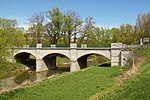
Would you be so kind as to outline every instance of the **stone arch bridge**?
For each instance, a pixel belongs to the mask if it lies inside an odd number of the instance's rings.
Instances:
[[[131,51],[124,51],[122,47],[123,46],[122,43],[113,43],[112,42],[111,47],[99,48],[89,48],[85,47],[81,48],[77,48],[77,44],[73,43],[75,44],[70,44],[70,47],[68,48],[54,48],[56,47],[50,48],[42,48],[41,44],[37,44],[36,48],[28,48],[30,47],[22,48],[14,48],[14,57],[16,57],[19,59],[26,59],[31,55],[33,55],[36,59],[36,71],[38,72],[47,70],[51,68],[55,68],[56,66],[56,57],[57,55],[61,55],[65,56],[70,59],[70,70],[71,72],[79,70],[86,67],[87,65],[87,57],[91,54],[96,54],[104,56],[109,59],[110,59],[111,63],[111,66],[117,66],[121,65],[123,66],[125,62],[124,63],[124,59],[125,59],[129,56]]]

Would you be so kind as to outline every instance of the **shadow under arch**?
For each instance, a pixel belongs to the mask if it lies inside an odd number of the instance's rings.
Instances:
[[[90,54],[86,54],[84,55],[79,57],[77,60],[81,69],[86,68],[90,66],[97,66],[102,65],[106,63],[110,62],[110,58],[107,57],[103,55],[95,53],[88,53]],[[109,64],[108,66],[110,66]]]
[[[60,70],[66,71],[70,71],[70,59],[66,56],[60,53],[52,53],[48,54],[42,58],[46,65],[49,70],[57,69]]]
[[[21,53],[16,54],[14,57],[16,61],[17,62],[21,63],[25,65],[31,69],[36,70],[36,57],[30,53],[25,52],[21,52]]]

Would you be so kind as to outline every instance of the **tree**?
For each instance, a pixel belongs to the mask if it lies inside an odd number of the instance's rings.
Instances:
[[[68,40],[68,44],[72,43],[71,42],[71,37],[73,37],[74,43],[76,43],[77,35],[76,37],[77,33],[80,33],[81,31],[81,27],[83,22],[82,21],[80,15],[76,12],[72,10],[67,11],[64,15],[64,20],[63,29],[63,33],[64,39],[67,38]]]
[[[150,13],[147,13],[143,14],[139,14],[137,18],[137,25],[141,32],[141,38],[150,37]]]
[[[131,45],[129,44],[135,44],[139,43],[140,38],[139,37],[140,32],[137,26],[133,26],[130,24],[123,24],[118,28],[113,28],[111,29],[112,37],[112,42],[121,42],[127,44]]]
[[[50,43],[52,44],[56,44],[60,38],[62,34],[62,30],[63,20],[63,15],[58,7],[56,7],[52,10],[48,10],[47,13],[47,17],[49,21],[45,26],[46,32],[46,33],[49,37]]]
[[[113,28],[109,31],[111,31],[112,37],[112,42],[115,43],[119,42],[119,39],[118,39],[120,35],[119,36],[120,32],[119,28]]]
[[[83,33],[81,37],[82,42],[84,42],[84,40],[87,41],[88,44],[93,44],[95,42],[95,38],[96,38],[94,33],[95,25],[94,27],[95,22],[92,17],[87,17],[85,21],[85,25],[83,27]]]
[[[105,29],[101,27],[102,28],[96,27],[95,26],[94,33],[96,34],[96,38],[98,41],[98,43],[103,44],[109,44],[110,43],[112,39],[112,35],[110,29],[106,29],[105,27]]]
[[[29,35],[30,33],[33,39],[32,43],[42,43],[42,36],[44,33],[44,23],[45,19],[44,16],[44,12],[38,12],[40,13],[35,13],[30,17],[32,18],[29,18],[30,27],[29,27],[27,32]]]
[[[15,20],[3,18],[0,18],[0,62],[5,62],[9,56],[11,56],[13,52],[12,51],[11,47],[18,46],[22,46],[25,42],[25,37],[24,37],[22,29],[18,28],[17,25],[17,21]]]

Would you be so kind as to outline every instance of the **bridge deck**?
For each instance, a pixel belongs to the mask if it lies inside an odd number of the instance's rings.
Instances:
[[[68,50],[73,49],[75,48],[70,48],[66,47],[62,48],[63,47],[52,48],[48,47],[38,48],[33,47],[27,48],[23,48],[19,47],[21,48],[12,48],[15,50],[19,50],[17,49],[24,50],[35,50],[39,49],[44,50]],[[89,47],[87,48],[76,48],[74,49],[81,50],[110,50],[112,48],[108,47],[98,48],[99,47],[95,48],[97,47]]]

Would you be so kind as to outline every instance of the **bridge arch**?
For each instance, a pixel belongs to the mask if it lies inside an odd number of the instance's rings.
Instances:
[[[90,51],[91,50],[84,52],[86,51],[79,51],[77,54],[77,59],[79,59],[79,58],[84,56],[87,55],[96,54],[101,55],[109,59],[110,59],[111,55],[111,51],[109,50],[104,50],[102,51],[98,50],[100,51],[95,50],[94,52],[94,50]]]
[[[32,50],[15,50],[14,54],[13,55],[14,57],[19,54],[23,53],[27,53],[34,56],[35,58],[36,56],[36,52]]]
[[[20,53],[16,53],[14,56],[14,57],[16,61],[28,66],[28,67],[32,69],[36,69],[36,56],[35,56],[32,54],[28,52],[18,52]]]
[[[95,52],[97,51],[93,52],[89,51],[85,52],[80,53],[82,52],[78,53],[81,54],[77,56],[77,60],[81,69],[85,68],[89,65],[87,64],[88,62],[87,61],[89,56],[94,54],[95,55],[99,55],[104,57],[110,60],[110,51],[109,50],[107,51],[99,51]]]
[[[69,65],[68,67],[70,67],[70,56],[69,58],[68,55],[63,54],[59,53],[50,53],[46,55],[42,58],[48,69],[56,69],[57,65],[56,65],[58,62],[61,63],[59,60],[57,63],[57,57],[64,58],[62,57],[66,57],[66,58],[69,62],[66,63]],[[63,62],[62,61],[62,63],[63,63]]]
[[[43,58],[48,55],[52,55],[55,54],[59,55],[63,55],[70,59],[70,51],[68,50],[43,50],[43,52],[41,56],[41,58]]]

